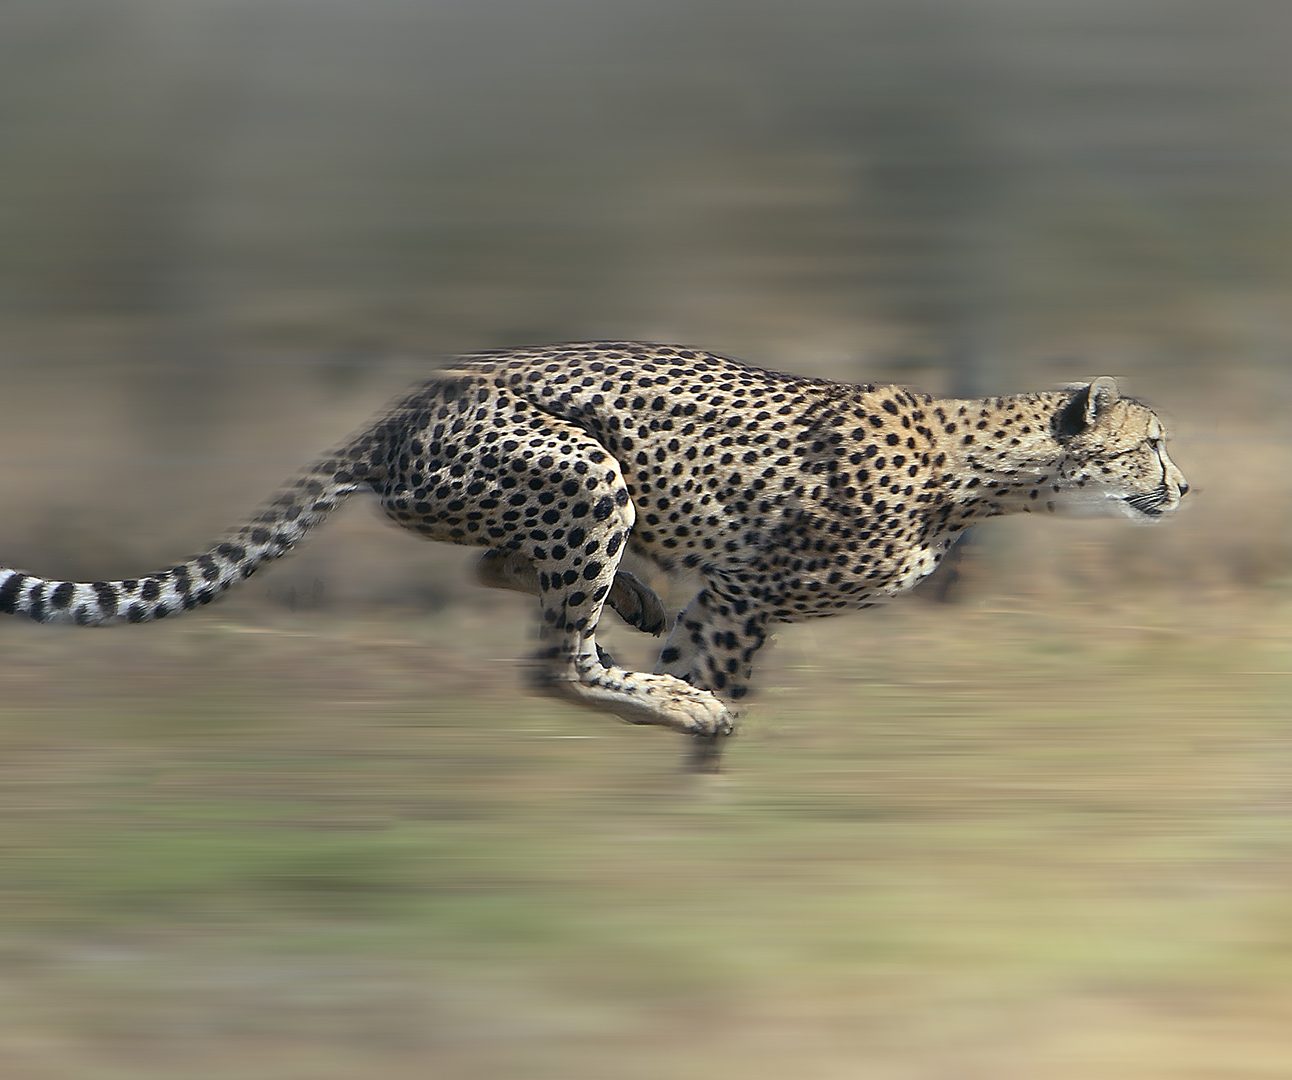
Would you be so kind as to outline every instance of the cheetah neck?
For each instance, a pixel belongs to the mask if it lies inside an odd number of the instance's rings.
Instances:
[[[945,417],[938,442],[946,457],[949,495],[963,518],[999,516],[1012,513],[1053,512],[1065,488],[1062,467],[1066,452],[1054,435],[1054,417],[1072,398],[1069,392],[1051,392],[972,400],[954,400],[936,403]]]

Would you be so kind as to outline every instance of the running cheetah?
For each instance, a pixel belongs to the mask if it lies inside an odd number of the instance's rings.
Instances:
[[[698,737],[695,761],[712,763],[750,682],[752,664],[772,625],[862,608],[911,588],[930,574],[966,527],[982,518],[1084,503],[1150,521],[1177,509],[1189,486],[1166,452],[1163,424],[1147,406],[1121,395],[1111,377],[1061,391],[976,400],[940,400],[897,385],[856,385],[761,370],[718,355],[678,346],[624,342],[593,342],[504,350],[468,356],[439,371],[353,440],[318,461],[239,529],[202,554],[136,579],[74,583],[0,569],[0,610],[39,621],[95,625],[156,620],[197,608],[290,549],[350,493],[372,490],[391,519],[429,539],[486,548],[478,573],[482,584],[532,593],[539,599],[541,648],[534,668],[537,687],[636,724],[659,725]],[[657,595],[618,565],[628,549],[666,570],[695,571],[702,586],[673,623],[653,674],[625,670],[598,648],[595,634],[605,605],[644,633],[662,634],[669,622]]]

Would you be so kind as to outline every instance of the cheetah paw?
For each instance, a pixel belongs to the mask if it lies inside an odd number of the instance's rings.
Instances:
[[[707,691],[700,691],[687,687],[690,692],[684,696],[679,694],[661,711],[666,725],[682,733],[699,736],[726,736],[734,733],[735,717],[720,700]]]

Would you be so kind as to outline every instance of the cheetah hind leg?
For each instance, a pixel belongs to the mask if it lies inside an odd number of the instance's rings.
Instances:
[[[534,688],[580,705],[613,714],[630,723],[664,726],[689,735],[729,733],[734,717],[715,695],[668,674],[635,672],[607,662],[595,639],[598,620],[614,581],[617,561],[575,560],[535,562],[539,574],[540,646],[534,670]],[[603,529],[608,541],[612,529],[627,522],[621,521]],[[610,543],[611,550],[622,545]]]
[[[647,634],[658,636],[667,628],[668,614],[662,601],[651,588],[630,572],[621,569],[616,571],[606,603],[627,625]],[[478,583],[486,587],[514,591],[533,596],[539,596],[538,573],[532,561],[519,552],[494,549],[486,552],[477,564],[476,573]]]
[[[533,688],[595,710],[609,712],[630,723],[663,726],[691,736],[730,734],[734,717],[716,696],[669,675],[634,672],[615,666],[588,633],[567,634],[559,626],[544,636],[550,644],[554,636],[560,640],[539,651],[534,676]],[[544,607],[545,624],[557,607]]]

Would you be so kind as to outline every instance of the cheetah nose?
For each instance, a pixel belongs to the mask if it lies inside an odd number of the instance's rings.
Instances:
[[[1190,486],[1187,482],[1181,481],[1179,484],[1179,495],[1182,497],[1188,494]]]

